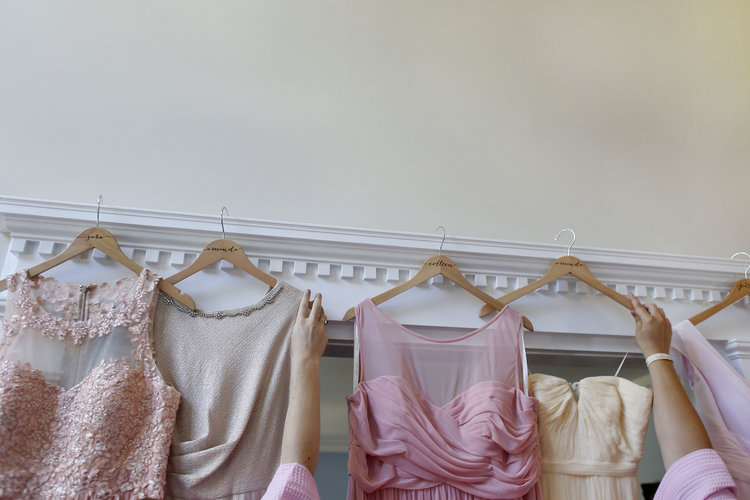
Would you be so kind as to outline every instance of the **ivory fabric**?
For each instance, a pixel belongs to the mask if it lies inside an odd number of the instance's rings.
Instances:
[[[407,329],[387,316],[369,299],[356,306],[356,322],[359,339],[360,381],[353,395],[348,398],[350,430],[348,499],[468,500],[473,499],[540,499],[540,459],[536,420],[536,400],[524,394],[520,387],[521,355],[519,344],[522,317],[507,306],[482,327],[458,338],[442,338],[438,331],[429,336]]]
[[[737,372],[711,345],[692,323],[686,320],[673,327],[672,353],[677,373],[693,387],[699,412],[713,446],[726,464],[737,486],[738,498],[750,500],[750,383]]]
[[[302,292],[280,280],[258,303],[243,308],[223,311],[199,311],[195,314],[160,293],[154,328],[154,342],[158,365],[165,379],[182,393],[167,471],[167,498],[260,500],[279,463],[281,442],[288,401],[290,369],[289,341]]]
[[[39,276],[30,279],[25,270],[9,277],[7,307],[0,339],[0,498],[68,499],[163,498],[167,458],[180,395],[161,378],[154,362],[149,339],[158,277],[145,269],[140,273],[109,284],[79,285]]]
[[[680,458],[672,464],[665,474],[654,497],[655,500],[733,500],[746,497],[738,497],[736,486],[725,464],[714,449],[702,449],[693,452]]]
[[[637,500],[641,498],[640,488],[637,478],[637,467],[642,456],[652,402],[652,391],[623,378],[607,376],[585,378],[572,385],[562,378],[541,374],[530,374],[529,379],[530,394],[538,399],[538,420],[542,459],[542,492],[545,500],[582,499]]]

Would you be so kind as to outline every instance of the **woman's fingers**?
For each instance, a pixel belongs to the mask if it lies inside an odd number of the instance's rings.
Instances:
[[[314,299],[312,305],[309,318],[310,318],[314,321],[319,321],[322,311],[322,297],[320,293],[316,294]]]
[[[309,305],[310,290],[306,290],[303,295],[303,297],[299,304],[298,311],[298,318],[303,319],[308,317]]]
[[[636,320],[640,320],[644,321],[654,319],[668,321],[663,309],[652,303],[643,304],[631,293],[629,296],[634,309]]]
[[[648,309],[642,305],[640,301],[631,293],[629,296],[635,312],[636,321],[646,321],[651,319],[651,315]]]

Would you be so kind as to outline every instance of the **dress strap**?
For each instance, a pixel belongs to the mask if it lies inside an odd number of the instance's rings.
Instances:
[[[359,382],[360,368],[360,354],[359,331],[359,327],[355,323],[354,332],[354,351],[353,358],[354,362],[353,373],[353,391],[356,391]]]
[[[156,290],[161,277],[144,268],[139,278],[138,285],[133,298],[134,310],[132,316],[138,320],[128,327],[130,339],[134,346],[133,354],[136,359],[144,363],[148,372],[152,373],[157,371],[153,352],[152,331],[154,313],[159,294]]]
[[[524,338],[524,328],[521,326],[519,329],[519,343],[520,345],[519,354],[521,358],[521,365],[523,381],[523,390],[525,395],[528,396],[528,369]]]
[[[523,385],[523,392],[528,397],[528,370],[524,338],[524,330],[522,316],[514,310],[506,306],[502,313],[505,316],[506,324],[511,326],[502,327],[502,321],[498,321],[498,333],[504,332],[509,338],[513,340],[513,353],[509,360],[507,357],[505,362],[513,360],[514,387],[521,388],[521,382]],[[522,372],[519,378],[519,368]],[[508,331],[512,327],[512,331]]]
[[[362,372],[364,369],[364,365],[360,351],[360,338],[361,326],[364,320],[364,306],[366,302],[361,302],[355,306],[354,346],[353,361],[354,361],[353,372],[353,389],[355,391],[361,379]]]

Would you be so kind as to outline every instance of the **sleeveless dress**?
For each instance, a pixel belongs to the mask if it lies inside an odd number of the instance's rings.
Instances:
[[[619,377],[605,376],[585,378],[573,385],[561,378],[540,374],[530,374],[529,379],[530,393],[538,399],[539,436],[542,456],[542,491],[545,500],[581,499],[638,500],[641,496],[637,475],[638,464],[642,456],[651,408],[652,398],[651,390]]]
[[[356,322],[360,357],[359,385],[348,399],[350,430],[348,499],[468,500],[473,499],[540,499],[540,457],[536,419],[536,401],[522,392],[519,382],[522,362],[519,344],[521,317],[508,306],[482,327],[459,338],[441,338],[440,330],[430,332],[429,337],[405,328],[384,314],[369,299],[356,306]]]
[[[153,333],[158,365],[165,380],[181,392],[181,398],[167,469],[166,499],[210,499],[259,500],[270,483],[280,460],[282,435],[288,402],[291,359],[289,352],[291,334],[303,292],[280,280],[257,304],[232,310],[212,311],[190,310],[163,294],[159,294]]]
[[[737,486],[737,498],[750,500],[750,383],[744,378],[717,352],[691,322],[684,320],[673,328],[672,348],[671,352],[677,373],[693,387],[699,412],[713,447],[726,464]]]
[[[154,364],[149,339],[155,295],[154,290],[159,278],[145,269],[140,275],[97,285],[76,285],[42,277],[29,278],[25,270],[9,277],[7,307],[0,340],[0,498],[56,499],[61,498],[159,498],[163,496],[168,453],[180,395],[163,381]]]

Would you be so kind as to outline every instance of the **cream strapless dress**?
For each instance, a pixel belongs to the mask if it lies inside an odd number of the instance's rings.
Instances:
[[[641,498],[637,474],[638,463],[642,457],[652,402],[652,391],[623,378],[607,376],[585,378],[572,385],[562,378],[540,374],[532,374],[529,378],[530,394],[538,399],[538,422],[542,459],[542,491],[544,500],[595,499],[617,500],[621,499],[636,500]]]

